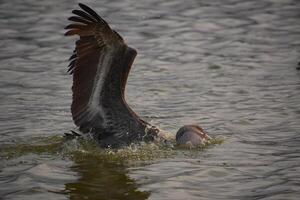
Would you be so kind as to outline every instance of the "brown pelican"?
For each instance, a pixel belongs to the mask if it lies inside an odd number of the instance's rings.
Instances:
[[[78,35],[80,39],[76,41],[76,46],[70,61],[68,72],[73,75],[73,84],[72,88],[73,94],[73,98],[71,110],[74,123],[78,126],[80,131],[84,133],[90,133],[95,139],[101,147],[109,147],[114,148],[119,147],[140,141],[166,141],[175,140],[175,135],[170,134],[148,123],[140,118],[129,106],[126,102],[124,96],[126,83],[130,69],[137,54],[136,50],[128,46],[120,35],[109,26],[96,12],[86,5],[79,3],[80,10],[72,10],[73,16],[68,19],[73,22],[65,28],[69,30],[64,35],[69,36]],[[197,144],[202,141],[209,139],[205,132],[199,127],[195,125],[193,126],[184,126],[178,132],[176,138],[178,144],[184,144],[189,142],[193,144]]]

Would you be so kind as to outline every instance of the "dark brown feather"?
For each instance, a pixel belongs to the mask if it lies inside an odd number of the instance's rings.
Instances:
[[[125,101],[124,92],[127,79],[131,66],[136,55],[136,51],[125,44],[122,38],[116,31],[112,30],[106,22],[94,11],[90,8],[82,4],[79,4],[82,10],[72,10],[77,16],[69,17],[70,21],[76,21],[65,28],[69,30],[64,34],[67,36],[74,35],[78,35],[79,39],[76,43],[75,51],[71,57],[68,72],[73,75],[73,84],[72,88],[73,94],[73,99],[71,109],[73,119],[75,124],[84,132],[95,130],[101,140],[109,136],[116,137],[109,142],[113,142],[115,139],[126,138],[136,138],[144,134],[145,126],[146,122],[142,121],[129,107]]]
[[[73,94],[72,113],[75,124],[82,128],[90,126],[94,127],[93,122],[94,120],[102,121],[99,117],[98,109],[90,109],[90,104],[93,93],[93,89],[95,86],[96,78],[99,78],[100,68],[102,67],[100,57],[105,57],[108,50],[111,52],[118,51],[118,46],[123,48],[126,47],[121,37],[109,27],[105,21],[88,7],[80,3],[80,7],[85,11],[79,10],[72,10],[73,13],[79,16],[79,17],[74,16],[68,19],[80,23],[73,23],[67,26],[66,29],[71,29],[65,33],[66,36],[75,35],[79,35],[80,39],[76,43],[75,53],[70,58],[70,62],[68,72],[73,75]],[[104,66],[108,68],[112,66]]]
[[[75,67],[75,65],[76,59],[73,59],[70,63],[68,67],[68,71],[66,71],[70,74],[72,74]]]
[[[80,17],[74,16],[70,17],[69,16],[68,20],[81,23],[88,25],[91,23],[91,22]]]
[[[87,25],[77,24],[70,24],[66,26],[65,29],[78,29],[83,30],[87,28],[88,26]]]
[[[72,13],[77,15],[89,21],[93,22],[97,22],[97,20],[96,20],[89,15],[83,11],[79,10],[73,10]]]
[[[76,58],[76,53],[74,53],[70,56],[69,61],[70,61]]]
[[[107,24],[96,12],[89,7],[81,3],[79,3],[79,6],[85,11],[89,14],[95,19],[98,21],[101,21],[106,23]]]
[[[79,34],[78,33],[79,30],[73,29],[68,31],[63,35],[68,36]]]

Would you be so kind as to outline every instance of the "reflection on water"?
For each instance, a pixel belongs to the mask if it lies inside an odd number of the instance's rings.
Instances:
[[[2,195],[8,197],[12,194],[14,198],[19,197],[23,199],[27,197],[30,199],[41,196],[47,196],[47,199],[57,199],[59,195],[67,195],[72,199],[147,199],[151,192],[138,190],[137,184],[134,179],[130,178],[128,174],[128,167],[133,166],[144,165],[152,162],[158,159],[170,158],[176,154],[171,147],[160,146],[155,144],[133,144],[130,146],[115,150],[105,149],[98,148],[97,144],[88,138],[66,139],[60,136],[53,136],[55,137],[32,138],[27,143],[4,145],[0,148],[0,157],[2,161],[4,171],[2,173],[6,174],[5,180],[9,183],[2,188]]]
[[[21,143],[34,143],[33,137],[47,137],[46,146],[40,146],[37,151],[29,146],[23,147],[19,154],[7,159],[0,154],[0,199],[145,199],[297,199],[300,195],[300,155],[300,111],[299,107],[300,91],[300,73],[296,69],[300,56],[300,2],[296,0],[268,0],[254,1],[236,0],[188,1],[135,0],[113,1],[85,1],[99,12],[126,40],[128,44],[139,51],[128,81],[126,96],[133,108],[146,120],[174,133],[182,124],[199,123],[213,136],[223,135],[226,139],[224,143],[202,151],[194,152],[180,150],[155,159],[150,162],[136,159],[128,165],[114,159],[86,156],[81,158],[61,156],[61,147],[55,137],[74,127],[70,114],[71,94],[71,79],[66,72],[69,57],[74,47],[73,39],[63,37],[64,27],[72,9],[76,7],[75,2],[65,1],[12,0],[0,2],[0,126],[1,130],[0,151],[8,151],[4,146],[16,146]]]
[[[127,175],[128,171],[121,163],[119,164],[113,163],[93,156],[91,157],[84,157],[80,159],[77,158],[74,160],[75,164],[70,169],[78,174],[79,179],[77,181],[68,183],[65,184],[65,190],[69,195],[71,199],[81,199],[85,197],[88,199],[99,199],[99,198],[108,200],[112,199],[139,200],[146,199],[150,196],[150,192],[144,191],[139,191],[136,182]]]

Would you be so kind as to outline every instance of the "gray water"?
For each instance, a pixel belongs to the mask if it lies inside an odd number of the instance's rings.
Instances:
[[[157,157],[150,160],[134,159],[128,165],[123,159],[109,160],[94,154],[69,156],[61,153],[64,149],[53,152],[52,147],[63,133],[75,128],[70,114],[71,94],[71,77],[66,73],[69,57],[74,47],[75,38],[65,38],[63,29],[72,9],[77,8],[77,1],[1,0],[0,5],[0,150],[3,156],[9,145],[14,156],[0,158],[0,199],[146,199],[300,199],[300,71],[295,70],[300,59],[300,0],[263,0],[257,1],[235,0],[213,0],[209,1],[185,0],[164,1],[160,0],[84,1],[100,13],[125,39],[129,45],[137,49],[138,54],[129,77],[126,93],[127,101],[142,118],[164,129],[175,133],[182,124],[198,123],[213,137],[221,136],[225,139],[223,143],[201,151],[177,150],[169,156]],[[46,138],[46,144],[39,148],[33,146],[26,151],[19,144],[40,145],[34,138]]]

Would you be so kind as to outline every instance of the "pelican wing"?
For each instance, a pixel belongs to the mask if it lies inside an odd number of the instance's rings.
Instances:
[[[128,73],[133,60],[136,55],[136,51],[125,44],[122,38],[116,31],[112,30],[109,26],[97,13],[87,6],[83,4],[79,4],[81,10],[74,10],[71,12],[75,15],[68,19],[74,23],[67,26],[66,29],[70,29],[64,34],[67,36],[77,35],[81,38],[76,42],[76,47],[71,57],[68,72],[73,75],[73,85],[72,89],[73,93],[73,100],[71,110],[74,122],[78,126],[83,130],[89,131],[88,129],[99,127],[101,128],[105,123],[105,107],[102,102],[104,97],[107,92],[114,93],[118,93],[118,91],[124,89],[126,82]],[[114,81],[111,74],[117,72],[118,68],[120,68],[121,72],[127,76],[117,77],[116,84],[111,84],[107,82]],[[128,49],[130,49],[130,55],[128,55]],[[130,56],[129,60],[124,58]],[[106,87],[110,84],[109,89]]]

